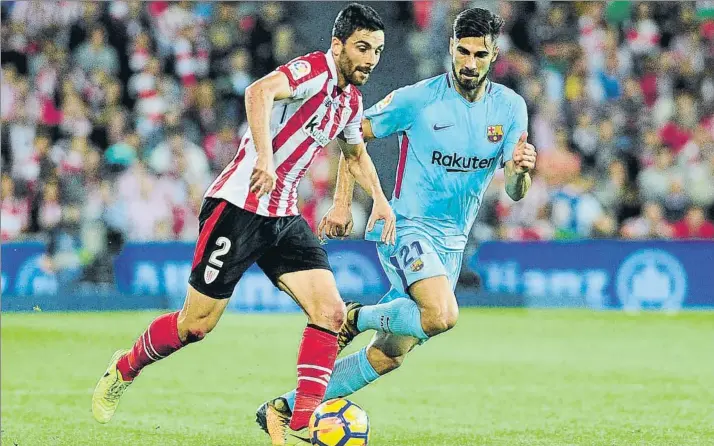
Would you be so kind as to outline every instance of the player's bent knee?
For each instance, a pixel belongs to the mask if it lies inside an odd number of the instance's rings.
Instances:
[[[178,333],[181,340],[185,343],[193,343],[201,340],[216,327],[221,313],[213,313],[193,312],[182,310],[179,314],[177,325]]]
[[[346,310],[344,302],[337,296],[333,297],[320,299],[305,308],[310,322],[311,323],[338,333],[346,317]]]
[[[184,343],[190,343],[199,341],[202,339],[215,328],[228,303],[228,299],[216,299],[204,294],[189,286],[187,297],[183,307],[178,314],[177,326],[179,337]]]
[[[457,323],[459,315],[458,308],[447,310],[443,317],[443,321],[447,331],[455,327]]]
[[[427,335],[431,337],[445,332],[451,329],[456,325],[458,318],[458,307],[452,308],[441,309],[434,311],[426,311],[422,312],[422,328]]]
[[[209,317],[205,317],[201,318],[193,319],[186,318],[182,320],[180,318],[177,325],[180,339],[186,344],[200,341],[209,333],[214,329],[217,324],[217,319]]]
[[[430,337],[432,337],[442,333],[449,329],[444,319],[437,318],[431,319],[427,318],[422,320],[422,328],[426,334]]]

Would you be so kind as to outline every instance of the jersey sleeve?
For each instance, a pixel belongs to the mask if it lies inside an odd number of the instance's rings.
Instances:
[[[411,126],[415,116],[415,112],[420,106],[421,101],[419,89],[414,86],[408,86],[393,91],[365,112],[365,118],[369,119],[372,130],[376,138],[382,138],[397,132],[405,130]]]
[[[292,97],[298,99],[309,97],[318,92],[323,87],[323,83],[314,79],[324,74],[328,75],[329,69],[325,54],[317,52],[296,58],[289,62],[276,68],[276,70],[281,72],[287,76],[292,93]]]
[[[511,122],[505,137],[505,141],[503,147],[503,152],[502,165],[505,165],[506,162],[512,160],[514,149],[523,132],[527,131],[528,127],[528,117],[526,104],[523,98],[519,95],[515,95],[515,98],[512,102],[512,110]]]
[[[357,104],[348,122],[344,128],[343,133],[344,138],[348,144],[358,144],[364,141],[361,127],[361,123],[364,113],[362,99],[359,94],[356,98]]]

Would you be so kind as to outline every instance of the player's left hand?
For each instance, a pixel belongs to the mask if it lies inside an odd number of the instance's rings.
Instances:
[[[353,223],[351,210],[351,206],[341,206],[332,204],[333,205],[323,217],[319,224],[317,233],[321,242],[325,243],[325,237],[332,239],[337,238],[344,238],[349,236],[352,232]]]
[[[381,239],[382,243],[394,245],[396,241],[396,217],[391,207],[385,197],[381,197],[374,200],[372,212],[368,221],[366,229],[368,232],[373,230],[376,220],[384,220],[384,225],[382,230]]]
[[[528,132],[523,132],[514,149],[513,156],[513,160],[515,168],[515,172],[518,174],[526,173],[535,168],[537,154],[534,146],[527,142]]]

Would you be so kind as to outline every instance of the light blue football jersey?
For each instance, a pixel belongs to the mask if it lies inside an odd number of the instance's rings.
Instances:
[[[468,102],[455,90],[451,72],[447,73],[395,90],[365,112],[365,117],[370,120],[373,133],[378,139],[397,133],[400,151],[396,181],[391,204],[396,215],[398,231],[413,229],[428,233],[439,249],[450,251],[463,250],[485,192],[496,170],[512,159],[513,150],[522,133],[527,130],[528,120],[526,105],[522,97],[505,86],[489,81],[484,96],[477,102]]]

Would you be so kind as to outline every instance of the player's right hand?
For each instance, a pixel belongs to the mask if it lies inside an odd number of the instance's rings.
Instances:
[[[320,222],[318,228],[318,237],[323,243],[326,237],[331,239],[348,237],[352,233],[353,223],[351,209],[349,206],[337,206],[333,205],[323,217]]]
[[[264,158],[258,157],[250,178],[250,191],[256,195],[258,199],[264,195],[269,193],[274,189],[276,180],[276,175],[272,157]]]
[[[385,197],[374,199],[372,211],[366,227],[367,232],[372,231],[377,220],[383,220],[384,224],[381,235],[381,241],[382,243],[394,245],[396,242],[396,217],[391,207]]]

